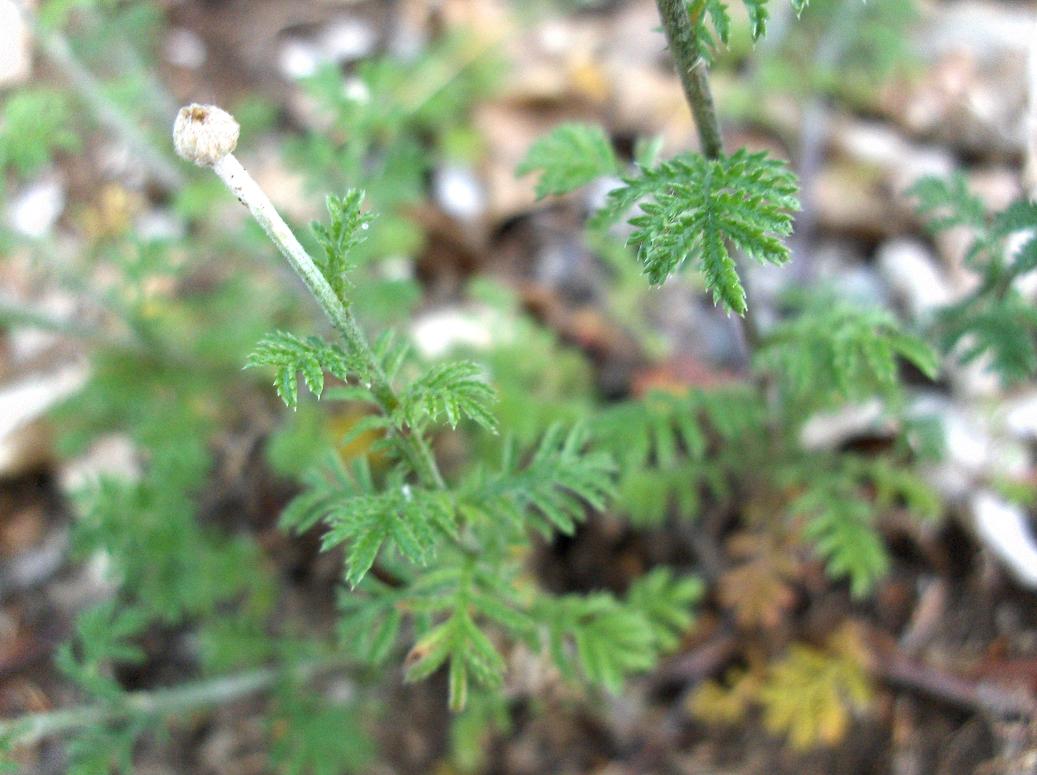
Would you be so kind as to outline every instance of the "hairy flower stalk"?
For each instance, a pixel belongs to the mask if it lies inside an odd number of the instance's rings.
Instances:
[[[353,314],[335,293],[328,281],[280,215],[268,197],[233,154],[239,135],[239,126],[230,114],[213,105],[191,104],[180,109],[174,123],[173,138],[177,154],[198,166],[211,167],[241,203],[245,205],[306,286],[352,351],[362,359],[376,379],[370,388],[386,415],[390,415],[400,402]],[[421,479],[427,486],[443,490],[445,484],[429,447],[419,435],[400,431],[399,437],[403,450]]]

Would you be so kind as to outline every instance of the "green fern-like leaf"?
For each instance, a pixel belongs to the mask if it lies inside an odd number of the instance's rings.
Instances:
[[[767,6],[767,0],[743,0],[749,17],[751,33],[754,41],[758,40],[766,34],[767,24],[769,17],[769,12]]]
[[[284,686],[280,690],[272,709],[271,724],[277,730],[271,752],[271,756],[285,775],[339,775],[344,772],[359,772],[369,765],[376,752],[371,740],[363,725],[364,717],[358,708],[349,704],[335,704],[315,692],[294,686]]]
[[[473,561],[464,560],[461,565],[449,566],[430,572],[413,584],[410,593],[410,605],[427,613],[447,611],[449,617],[425,631],[412,648],[406,660],[406,681],[423,680],[448,662],[449,703],[452,710],[459,711],[466,706],[470,681],[491,689],[500,688],[506,665],[493,643],[477,624],[474,612],[485,612],[490,599],[490,618],[503,623],[506,628],[518,631],[528,630],[533,626],[521,613],[509,607],[510,592],[503,590],[488,572],[480,572]]]
[[[984,227],[987,221],[986,209],[982,200],[969,191],[966,178],[959,173],[946,180],[932,177],[924,178],[913,185],[906,193],[918,199],[918,211],[927,218],[928,227],[934,231],[941,231],[955,226]]]
[[[611,458],[607,454],[585,450],[585,433],[578,429],[567,434],[557,425],[546,433],[526,466],[517,465],[512,445],[507,445],[501,470],[493,473],[479,472],[467,484],[460,497],[462,507],[473,515],[495,523],[503,516],[518,526],[530,525],[546,536],[556,530],[570,536],[585,517],[587,504],[601,510],[614,493],[613,475],[615,469]]]
[[[246,367],[274,366],[276,370],[275,388],[287,407],[294,409],[298,404],[298,388],[297,375],[301,374],[308,389],[319,399],[324,389],[324,373],[327,372],[344,381],[351,375],[367,373],[363,363],[351,357],[341,348],[336,345],[331,345],[316,337],[301,338],[287,332],[276,331],[263,338],[247,359]]]
[[[757,436],[763,426],[765,413],[757,395],[751,390],[740,388],[719,388],[711,390],[697,390],[681,395],[658,392],[610,406],[598,413],[590,424],[591,432],[599,446],[621,463],[618,487],[618,505],[639,525],[659,524],[667,515],[672,503],[680,515],[690,517],[697,513],[702,487],[723,500],[728,489],[724,458],[738,453],[734,450],[740,441]],[[717,438],[725,443],[713,446]]]
[[[624,179],[624,185],[610,192],[606,205],[591,220],[598,227],[613,223],[638,202],[640,213],[628,221],[636,228],[629,240],[637,246],[638,257],[651,283],[660,284],[687,262],[697,262],[715,302],[740,315],[746,311],[745,293],[729,243],[760,263],[782,264],[789,259],[789,249],[780,239],[792,232],[791,212],[798,209],[796,178],[782,162],[768,158],[766,154],[740,150],[732,156],[711,160],[697,154],[685,154],[641,173],[639,177]]]
[[[919,212],[928,218],[930,228],[937,231],[956,226],[968,227],[975,235],[965,257],[967,265],[980,275],[980,287],[968,297],[941,310],[936,321],[937,332],[945,350],[955,350],[965,363],[988,355],[993,367],[1006,383],[1015,383],[1032,375],[1037,369],[1037,313],[1020,295],[1014,284],[1018,277],[1037,268],[1037,205],[1022,198],[992,217],[988,217],[982,200],[970,192],[962,174],[946,180],[928,178],[918,182],[910,192],[919,199]],[[1022,235],[1021,243],[1012,255],[1008,255],[1009,237]]]
[[[310,225],[314,235],[323,250],[323,254],[316,263],[336,294],[343,303],[348,304],[347,292],[349,288],[348,273],[350,269],[349,256],[352,250],[366,239],[372,216],[362,211],[364,192],[351,188],[344,196],[329,195],[326,200],[330,223],[326,226],[316,221]]]
[[[520,175],[539,172],[540,176],[536,185],[536,196],[540,198],[568,193],[602,176],[617,173],[618,165],[611,145],[601,126],[575,123],[566,123],[558,126],[552,132],[536,141],[515,171]]]
[[[702,596],[704,589],[702,582],[695,577],[674,578],[669,569],[660,568],[642,576],[633,583],[627,594],[627,604],[646,618],[653,630],[660,651],[669,652],[677,648],[694,621],[693,606]]]
[[[484,380],[483,371],[478,364],[466,360],[441,364],[433,367],[411,384],[401,397],[397,415],[409,425],[421,427],[426,421],[435,421],[442,418],[455,428],[462,418],[467,417],[488,430],[496,432],[496,418],[490,408],[496,398],[495,392]]]
[[[427,677],[437,670],[443,663],[449,660],[449,704],[452,710],[459,711],[466,706],[470,676],[482,685],[491,688],[500,687],[505,669],[504,661],[490,640],[476,625],[468,614],[462,611],[435,627],[416,643],[411,653],[416,656],[407,669],[406,676],[407,681],[416,681]]]
[[[11,168],[28,177],[49,161],[55,152],[77,150],[81,140],[69,127],[72,111],[68,97],[64,94],[50,89],[25,89],[9,95],[0,111],[0,170]]]
[[[1005,382],[1011,384],[1023,381],[1037,371],[1037,310],[1016,292],[1008,289],[1001,297],[995,294],[983,294],[942,310],[940,318],[940,332],[944,346],[949,350],[960,346],[959,354],[962,361],[967,363],[989,355],[993,368]]]
[[[897,358],[902,357],[913,364],[929,378],[934,378],[938,370],[937,355],[921,340],[902,331],[896,320],[885,310],[855,306],[847,303],[828,300],[812,303],[797,317],[776,327],[767,337],[754,361],[759,369],[777,374],[789,395],[798,400],[807,398],[822,403],[836,398],[859,399],[878,393],[888,395],[898,391]]]
[[[403,621],[403,615],[398,606],[402,593],[369,575],[353,590],[342,590],[338,598],[338,605],[341,616],[338,625],[341,643],[361,659],[372,665],[380,665],[388,658],[399,635]]]
[[[119,607],[115,601],[109,601],[81,613],[76,622],[76,655],[70,642],[63,643],[56,654],[56,664],[63,673],[91,695],[106,700],[114,700],[123,694],[122,687],[103,669],[115,663],[136,664],[143,661],[145,655],[141,648],[131,641],[134,637],[140,635],[149,622],[149,618],[143,610]]]
[[[427,490],[404,483],[398,476],[391,476],[381,491],[376,488],[366,459],[359,459],[348,472],[337,458],[331,457],[323,472],[308,477],[309,487],[286,508],[281,517],[281,526],[303,532],[322,520],[329,527],[322,539],[322,549],[328,549],[347,542],[345,579],[353,588],[363,579],[385,546],[393,546],[406,560],[425,566],[435,555],[436,546],[441,535],[455,535],[454,510],[451,495],[445,492]]]
[[[729,4],[721,0],[686,0],[695,32],[695,42],[699,48],[699,52],[707,61],[711,61],[713,52],[716,47],[714,36],[725,46],[728,42],[731,24]],[[753,41],[757,41],[766,35],[769,18],[768,0],[743,0],[750,25],[750,31]],[[791,0],[792,7],[798,17],[808,5],[809,0]],[[707,19],[712,26],[712,31],[706,23]]]
[[[851,593],[855,598],[863,598],[887,572],[889,567],[889,558],[884,545],[872,522],[873,510],[846,478],[836,475],[818,477],[807,491],[793,502],[790,508],[791,513],[806,519],[804,534],[825,561],[828,574],[837,579],[845,578],[849,580]]]
[[[656,661],[658,644],[653,628],[644,614],[624,605],[610,595],[602,593],[588,596],[569,596],[541,601],[537,617],[547,624],[549,653],[563,675],[573,679],[580,672],[590,681],[601,685],[614,694],[619,692],[628,676],[651,668]]]

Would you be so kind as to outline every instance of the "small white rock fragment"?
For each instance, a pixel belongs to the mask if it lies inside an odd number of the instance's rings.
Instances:
[[[486,211],[486,200],[481,183],[473,172],[468,168],[456,166],[445,166],[436,170],[434,178],[434,191],[436,201],[445,212],[461,220],[474,220]]]
[[[371,96],[370,90],[365,81],[361,77],[353,76],[345,80],[343,87],[343,96],[352,101],[361,104],[365,104],[370,102]]]
[[[30,184],[15,196],[12,202],[8,205],[7,220],[12,229],[23,236],[38,240],[49,235],[54,225],[64,210],[66,199],[64,183],[56,175],[47,175]]]
[[[337,63],[349,63],[369,56],[374,50],[377,40],[377,33],[369,23],[354,17],[343,17],[331,23],[321,36],[320,45],[326,58]]]
[[[879,272],[896,294],[904,299],[913,317],[917,318],[924,317],[935,309],[948,304],[953,300],[953,293],[937,266],[935,258],[920,241],[909,239],[895,239],[883,244],[877,253]]]
[[[15,325],[7,332],[7,340],[9,351],[9,361],[16,364],[25,362],[37,357],[61,339],[59,334],[41,327]],[[59,321],[69,321],[76,315],[78,306],[77,299],[73,294],[54,289],[50,291],[44,296],[33,302],[32,309],[48,318]],[[0,304],[6,303],[16,306],[21,305],[21,300],[2,294],[0,298]]]
[[[0,0],[0,87],[8,87],[27,81],[31,72],[31,39],[27,24],[15,4],[19,0]]]
[[[835,449],[841,444],[866,432],[888,433],[892,430],[888,423],[882,423],[883,415],[883,404],[878,398],[863,403],[847,406],[835,411],[813,415],[804,425],[800,437],[801,446],[806,450],[811,451]]]
[[[173,65],[193,70],[200,68],[205,62],[207,58],[207,49],[203,40],[191,30],[181,27],[173,27],[167,34],[163,51],[165,59]]]
[[[31,424],[57,403],[80,389],[87,379],[88,371],[83,364],[74,364],[49,374],[31,376],[21,381],[0,387],[0,475],[16,475],[27,461],[37,456],[38,434],[33,432]]]
[[[199,166],[211,166],[227,155],[233,152],[236,147],[240,130],[238,123],[230,114],[216,106],[193,103],[180,109],[175,120],[173,131],[173,138],[176,151],[181,157]]]
[[[1019,583],[1031,589],[1037,589],[1037,545],[1026,514],[1019,506],[1008,502],[993,492],[984,490],[975,494],[970,503],[976,531],[980,539],[1004,564]]]
[[[1007,430],[1018,438],[1031,439],[1037,439],[1037,392],[1032,392],[1010,400],[1004,407],[1004,424]]]
[[[414,260],[404,256],[393,256],[382,260],[378,265],[381,277],[386,280],[399,282],[413,280],[415,275]]]
[[[138,480],[141,475],[141,467],[135,446],[130,438],[124,434],[109,434],[95,440],[84,454],[68,463],[61,472],[59,480],[62,491],[71,494],[105,476],[131,482]]]
[[[153,209],[142,213],[135,221],[135,230],[137,235],[141,240],[149,242],[154,241],[171,241],[183,239],[186,234],[186,225],[182,219],[169,209]]]
[[[323,51],[320,46],[310,41],[297,38],[289,38],[281,43],[278,53],[278,63],[281,73],[289,79],[298,80],[312,76],[326,60]]]
[[[416,319],[411,326],[411,335],[417,349],[423,357],[430,359],[441,357],[457,347],[463,346],[479,349],[487,349],[496,342],[506,341],[509,334],[509,328],[498,313],[488,308],[463,308],[451,307],[428,313]]]

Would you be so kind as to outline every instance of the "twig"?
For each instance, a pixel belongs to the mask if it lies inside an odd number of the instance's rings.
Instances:
[[[19,305],[0,301],[0,326],[33,328],[88,341],[133,350],[137,345],[133,341],[119,339],[102,328],[74,319],[62,319],[51,316],[43,312]]]
[[[43,738],[57,735],[88,726],[113,723],[136,717],[152,717],[172,715],[232,701],[257,693],[269,688],[287,675],[299,681],[310,681],[321,674],[349,667],[351,662],[338,655],[304,663],[293,667],[269,667],[188,684],[172,689],[128,693],[122,701],[114,704],[96,704],[30,715],[0,722],[0,738],[21,745],[29,745]]]
[[[950,704],[1000,717],[1020,715],[1033,718],[1037,711],[1037,705],[1032,694],[1024,690],[1002,687],[992,683],[971,681],[907,657],[898,651],[893,651],[876,660],[875,672],[881,678],[891,683],[932,696]]]
[[[75,56],[66,38],[59,33],[43,29],[34,15],[24,4],[23,0],[15,0],[14,5],[25,21],[48,59],[72,85],[76,94],[87,103],[97,120],[121,138],[128,146],[154,180],[169,191],[184,187],[185,177],[168,158],[157,150],[142,131],[129,119],[124,111],[113,103],[105,94],[102,86]]]

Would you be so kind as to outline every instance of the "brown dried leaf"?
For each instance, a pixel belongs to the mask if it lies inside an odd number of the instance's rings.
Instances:
[[[783,615],[794,605],[797,596],[792,586],[799,574],[800,568],[795,556],[790,537],[756,533],[738,533],[730,539],[727,546],[730,553],[736,557],[744,557],[748,560],[723,573],[718,582],[718,594],[722,605],[732,609],[740,627],[773,629],[780,623]]]

